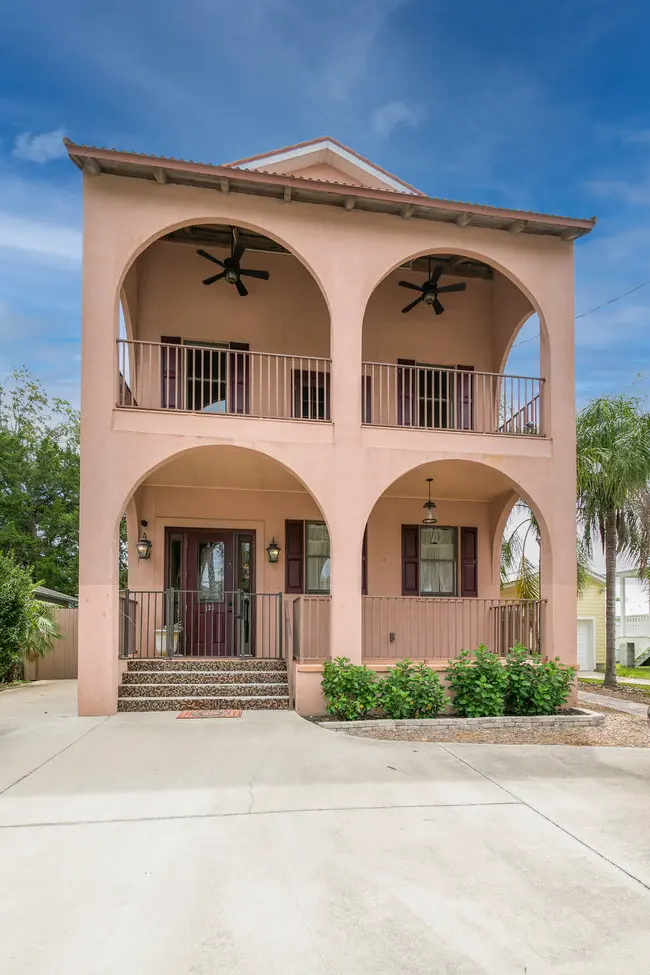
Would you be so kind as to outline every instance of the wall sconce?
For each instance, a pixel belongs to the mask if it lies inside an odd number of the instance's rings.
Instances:
[[[276,541],[274,536],[271,542],[266,549],[269,563],[273,564],[277,564],[279,561],[280,553],[281,549],[278,543]]]
[[[144,529],[147,527],[148,523],[145,519],[141,521],[142,532],[136,546],[139,560],[146,560],[150,558],[152,543],[148,538]]]
[[[423,507],[426,513],[424,518],[422,520],[422,524],[426,526],[431,526],[437,524],[437,518],[433,515],[436,508],[435,504],[431,499],[431,483],[433,479],[429,477],[426,479],[428,483],[428,500],[424,503]]]

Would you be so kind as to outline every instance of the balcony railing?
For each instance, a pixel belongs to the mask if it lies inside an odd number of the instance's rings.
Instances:
[[[330,393],[331,361],[325,358],[263,353],[234,348],[138,341],[119,339],[117,343],[117,380],[116,401],[117,407],[236,415],[280,419],[327,421],[331,419],[331,397]]]
[[[645,636],[650,637],[650,616],[646,614],[644,615],[628,615],[622,621],[620,617],[616,617],[616,637],[638,637]]]
[[[542,436],[542,399],[544,379],[417,365],[365,362],[362,368],[362,422],[369,425],[517,435]]]
[[[295,596],[291,609],[291,641],[294,659],[301,661],[321,661],[330,658],[330,612],[331,600],[330,596],[307,595]],[[291,600],[290,595],[284,599]]]
[[[543,651],[542,634],[542,618],[544,601],[470,598],[363,596],[363,659],[392,659],[406,657],[414,659],[447,660],[456,657],[462,649],[475,649],[483,643],[493,652],[503,655],[516,643],[521,643],[530,650]]]

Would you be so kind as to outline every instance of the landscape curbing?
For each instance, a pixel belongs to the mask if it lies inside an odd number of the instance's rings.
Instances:
[[[430,727],[435,724],[436,728],[448,728],[467,729],[488,727],[493,729],[504,728],[564,727],[569,726],[592,727],[602,725],[605,718],[604,714],[581,708],[579,714],[559,714],[547,716],[516,716],[465,718],[445,717],[441,718],[405,719],[379,719],[343,721],[317,721],[321,727],[332,730],[343,730],[353,728],[379,728],[390,730],[401,728],[413,728]]]

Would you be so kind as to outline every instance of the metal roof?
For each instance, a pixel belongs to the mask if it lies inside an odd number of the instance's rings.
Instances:
[[[582,219],[434,198],[403,192],[327,182],[293,175],[284,175],[176,159],[76,144],[65,138],[68,154],[75,165],[90,176],[110,175],[213,189],[226,193],[232,192],[300,202],[389,214],[406,218],[424,219],[466,226],[481,227],[518,233],[555,236],[565,240],[572,240],[591,232],[597,218]]]

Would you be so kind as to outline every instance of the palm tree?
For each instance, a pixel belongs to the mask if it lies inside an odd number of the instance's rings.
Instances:
[[[578,462],[577,469],[578,515],[583,527],[585,542],[590,553],[594,537],[599,538],[604,548],[606,575],[606,660],[604,685],[616,687],[615,594],[617,554],[624,553],[635,563],[640,578],[649,578],[650,533],[650,417],[638,397],[619,395],[598,398],[585,406],[577,417],[577,440]]]
[[[501,584],[502,588],[510,581],[516,580],[517,599],[540,599],[540,565],[529,559],[530,543],[536,544],[539,550],[540,540],[540,528],[534,513],[524,501],[518,500],[513,508],[513,513],[522,516],[509,534],[504,534],[501,547]],[[590,563],[590,554],[584,540],[578,536],[576,540],[577,582],[577,594],[582,595],[586,587]]]
[[[33,597],[28,608],[28,618],[27,633],[24,645],[25,656],[32,661],[43,657],[53,649],[55,640],[61,636],[56,614],[56,606]]]

